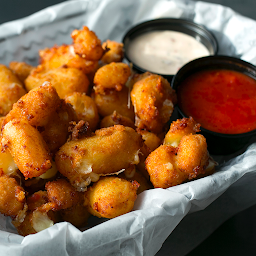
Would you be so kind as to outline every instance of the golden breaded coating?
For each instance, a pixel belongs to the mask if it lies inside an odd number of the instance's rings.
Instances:
[[[82,92],[86,93],[88,89],[90,83],[87,77],[81,70],[74,68],[64,68],[60,67],[55,69],[47,70],[42,66],[38,66],[37,68],[32,71],[25,81],[25,85],[27,90],[29,91],[41,85],[46,81],[51,83],[55,88],[60,98],[64,98],[66,96],[74,92]]]
[[[81,193],[76,191],[75,189],[67,180],[63,179],[57,179],[59,180],[51,181],[47,182],[45,186],[47,193],[49,201],[55,204],[56,205],[55,209],[59,210],[64,209],[66,209],[73,206],[77,204],[82,196],[82,194]]]
[[[74,68],[78,69],[87,74],[94,72],[96,68],[97,70],[98,65],[98,61],[92,61],[84,59],[74,52],[74,47],[70,45],[64,45],[60,46],[55,46],[51,48],[47,48],[39,51],[40,60],[40,64],[44,66],[45,69],[53,69],[61,67]]]
[[[1,128],[3,125],[4,124],[5,116],[2,116],[0,117],[0,128]],[[1,129],[0,129],[1,130]]]
[[[17,229],[20,235],[26,236],[32,234],[34,234],[47,228],[51,226],[55,223],[59,221],[59,216],[58,212],[54,212],[52,209],[55,204],[49,203],[48,200],[47,192],[45,191],[38,191],[28,197],[27,201],[28,205],[28,211],[26,216],[22,223],[13,222],[14,225]]]
[[[118,91],[112,90],[105,94],[93,94],[92,97],[94,99],[98,109],[99,114],[103,117],[111,115],[114,111],[115,111],[121,115],[129,118],[134,121],[134,117],[135,117],[133,105],[131,104],[129,95],[129,91],[127,87],[123,87],[122,91]]]
[[[98,110],[95,102],[91,97],[86,95],[87,94],[76,92],[73,93],[69,95],[70,96],[65,97],[65,101],[73,106],[78,118],[78,120],[83,120],[88,122],[90,127],[92,131],[96,130],[97,126],[98,126],[99,120]]]
[[[155,134],[146,130],[137,129],[137,132],[142,135],[142,140],[143,138],[144,142],[148,148],[152,151],[153,151],[158,147],[159,147],[161,143],[161,139]]]
[[[34,212],[29,212],[26,216],[24,220],[21,224],[15,225],[15,223],[13,223],[17,230],[20,235],[25,236],[32,234],[36,234],[37,233],[33,227],[31,221],[33,213]]]
[[[123,116],[119,114],[115,111],[111,115],[104,117],[101,121],[100,126],[101,128],[105,128],[110,127],[116,125],[121,125],[130,127],[134,129],[135,129],[135,125],[133,121],[129,118],[125,116]]]
[[[90,31],[88,27],[84,26],[82,30],[74,30],[71,35],[71,36],[73,40],[74,49],[75,53],[79,55],[83,58],[87,60],[90,60],[95,61],[100,60],[104,52],[104,51],[101,45],[101,42],[95,33],[96,32]]]
[[[177,162],[178,168],[189,176],[188,178],[191,179],[195,178],[200,174],[204,173],[205,172],[205,168],[208,166],[209,162],[209,155],[207,149],[207,145],[206,140],[204,136],[200,134],[196,134],[194,135],[190,134],[192,135],[188,135],[183,136],[178,147],[179,147],[179,149],[177,155]]]
[[[91,187],[88,190],[85,194],[88,206],[88,209],[91,214],[98,217],[109,218],[113,218],[124,214],[129,212],[133,209],[134,203],[137,197],[137,190],[139,186],[139,183],[135,181],[131,182],[117,177],[103,177]]]
[[[195,134],[198,132],[200,132],[200,124],[196,123],[194,119],[191,117],[187,118],[183,118],[172,122],[169,130],[165,136],[164,140],[164,144],[170,145],[176,147],[179,145],[180,141],[184,135]]]
[[[9,84],[9,86],[14,83],[15,84],[17,84],[21,86],[22,88],[22,84],[21,82],[18,78],[9,68],[2,64],[0,64],[0,82],[1,86],[3,83],[3,85],[5,84]],[[12,87],[12,89],[14,89],[14,85]]]
[[[121,91],[131,74],[131,72],[130,68],[127,64],[123,63],[116,63],[114,62],[103,66],[96,71],[94,78],[94,84],[95,84],[94,88],[95,92],[100,94],[104,94],[106,91],[111,90]]]
[[[30,125],[37,127],[46,125],[51,117],[53,112],[56,110],[60,103],[60,99],[55,89],[50,83],[46,83],[30,91],[21,98],[14,104],[13,108],[6,117],[4,121],[4,125],[11,120],[17,118],[21,118],[28,121]]]
[[[56,154],[55,161],[58,169],[61,174],[68,178],[72,185],[76,187],[79,191],[84,191],[91,181],[97,181],[100,175],[106,175],[118,172],[123,169],[125,169],[132,165],[139,163],[139,155],[143,142],[141,136],[130,127],[126,127],[119,125],[101,129],[96,131],[94,135],[65,143]]]
[[[84,206],[82,202],[80,202],[75,205],[71,207],[60,211],[60,214],[62,221],[66,221],[79,228],[82,227],[84,227],[87,223],[88,219],[90,216],[91,215],[88,210],[86,206]]]
[[[26,92],[21,81],[17,78],[11,70],[5,66],[1,64],[0,65],[0,115],[4,116],[5,115],[9,113],[9,112],[12,108],[13,104],[19,100]]]
[[[68,128],[70,124],[68,124],[72,121],[76,121],[78,120],[75,112],[71,105],[67,103],[63,100],[61,100],[59,105],[56,110],[52,113],[51,117],[48,122],[43,128],[41,134],[49,149],[52,154],[55,155],[55,154],[58,150],[67,140],[69,135]]]
[[[23,188],[19,186],[16,180],[6,175],[2,175],[1,177],[0,175],[0,192],[1,190],[0,197],[0,213],[4,214],[5,215],[10,216],[14,219],[23,209],[25,205],[25,192]]]
[[[126,170],[118,175],[119,178],[122,178],[131,181],[137,181],[140,185],[137,191],[137,194],[139,194],[146,190],[150,189],[154,188],[153,187],[149,180],[145,178],[143,174],[141,174],[135,167],[135,171],[132,173],[127,174]]]
[[[10,61],[9,67],[18,78],[20,81],[24,83],[25,79],[29,76],[30,72],[36,67],[34,67],[24,62],[20,62],[12,61],[11,63]]]
[[[146,168],[150,176],[150,180],[155,188],[166,188],[180,184],[186,180],[187,180],[188,176],[187,174],[182,172],[177,168],[176,159],[176,150],[174,147],[166,145],[162,145],[149,154],[145,162]]]
[[[123,60],[124,54],[123,44],[121,43],[109,40],[108,40],[102,44],[102,48],[105,49],[106,52],[105,53],[101,59],[102,62],[108,64],[112,62],[120,62]]]
[[[48,202],[49,201],[48,198],[47,191],[45,191],[39,190],[28,197],[27,200],[28,209],[29,211],[33,211],[35,210],[42,205]]]
[[[162,132],[164,126],[169,120],[172,114],[176,100],[176,93],[171,87],[168,81],[161,76],[152,74],[148,72],[139,76],[135,81],[136,81],[131,92],[131,99],[134,106],[136,117],[135,124],[138,128],[147,130],[153,132],[157,134]]]
[[[199,134],[194,134],[200,131],[200,124],[196,123],[191,116],[190,118],[184,118],[173,122],[165,140],[165,144],[160,146],[149,155],[146,160],[146,168],[150,176],[151,181],[155,187],[167,188],[171,186],[177,185],[185,181],[202,177],[207,173],[208,174],[212,173],[216,164],[215,162],[211,160],[208,153],[206,140],[204,136]]]
[[[2,133],[2,148],[8,149],[12,156],[14,161],[26,179],[29,178],[37,177],[41,175],[51,168],[51,158],[47,149],[47,146],[41,135],[37,129],[33,127],[25,120],[13,119],[4,126]]]

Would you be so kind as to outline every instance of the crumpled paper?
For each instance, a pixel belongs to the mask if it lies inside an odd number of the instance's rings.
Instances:
[[[217,172],[210,176],[167,189],[155,189],[144,192],[138,196],[133,212],[124,215],[111,220],[91,218],[89,225],[83,232],[68,223],[59,223],[39,233],[25,237],[19,236],[13,227],[9,218],[0,215],[0,249],[1,255],[92,255],[156,255],[185,255],[196,246],[228,218],[256,203],[256,188],[254,184],[256,177],[256,144],[252,143],[241,151],[229,156],[212,156],[221,163],[217,168]],[[86,25],[97,34],[102,41],[109,39],[121,41],[125,33],[131,26],[146,20],[164,17],[169,17],[190,19],[205,26],[214,33],[219,43],[219,54],[239,57],[256,65],[256,22],[236,13],[229,8],[218,5],[184,0],[157,1],[153,0],[132,0],[128,1],[112,0],[75,0],[64,2],[41,11],[23,19],[0,25],[0,63],[8,65],[10,61],[25,61],[33,65],[38,63],[38,50],[58,44],[71,43],[70,33],[74,29]]]

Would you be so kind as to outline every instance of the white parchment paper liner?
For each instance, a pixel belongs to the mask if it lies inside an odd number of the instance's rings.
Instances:
[[[253,142],[244,153],[240,152],[232,156],[214,156],[216,160],[223,162],[216,173],[208,177],[164,190],[160,189],[149,190],[140,194],[136,202],[133,212],[127,214],[111,220],[101,220],[101,224],[94,226],[98,219],[92,219],[90,223],[91,227],[82,232],[68,223],[59,223],[48,229],[33,235],[25,237],[19,236],[10,223],[10,219],[0,215],[0,255],[119,255],[155,255],[167,237],[169,238],[157,255],[184,255],[196,246],[223,222],[235,214],[255,204],[256,200],[256,146]],[[126,1],[114,0],[73,0],[48,8],[26,18],[0,25],[0,63],[8,65],[11,60],[24,61],[36,65],[38,60],[38,50],[56,44],[71,43],[70,34],[73,29],[86,25],[96,33],[102,41],[109,39],[121,41],[124,34],[132,25],[146,20],[163,17],[187,18],[205,26],[213,32],[220,44],[219,54],[237,56],[253,64],[256,64],[256,22],[236,13],[229,8],[212,4],[182,0],[175,1],[135,0]]]

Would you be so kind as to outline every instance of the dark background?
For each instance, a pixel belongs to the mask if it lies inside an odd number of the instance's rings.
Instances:
[[[63,2],[63,0],[0,0],[0,24],[9,21],[21,18],[33,14],[33,13],[49,6]],[[251,18],[256,20],[256,0],[207,0],[206,2],[214,3],[219,4],[230,7],[237,12],[243,15]],[[127,0],[122,0],[125,1]]]
[[[218,255],[218,256],[227,255],[237,256],[244,255],[249,256],[256,255],[256,206],[254,206],[234,216],[223,224],[199,246],[187,255],[190,256],[198,256],[205,255],[209,256]],[[37,0],[0,0],[0,24],[9,21],[22,18],[49,6],[62,2],[58,0],[45,0],[41,1]],[[256,19],[256,0],[212,0],[207,2],[219,4],[230,7],[237,12],[252,19]]]

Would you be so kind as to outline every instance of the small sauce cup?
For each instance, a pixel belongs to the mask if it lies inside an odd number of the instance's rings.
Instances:
[[[191,76],[197,73],[199,74],[207,70],[229,70],[244,74],[252,79],[256,80],[256,67],[253,65],[240,59],[234,57],[224,56],[209,56],[194,60],[188,63],[182,67],[174,77],[172,81],[172,88],[176,90],[177,94],[181,93],[182,84],[185,79],[190,80]],[[239,150],[243,148],[256,134],[256,129],[252,130],[248,132],[231,134],[216,132],[206,129],[202,125],[201,129],[201,133],[206,137],[209,152],[214,155],[224,155],[234,153]],[[184,113],[182,109],[182,103],[178,101],[177,108],[179,113],[181,117],[187,117],[187,113]],[[192,117],[196,120],[196,118]]]
[[[218,53],[218,42],[212,33],[203,26],[195,23],[189,20],[170,18],[162,18],[143,22],[133,27],[127,32],[123,38],[125,57],[133,66],[134,70],[139,73],[143,73],[147,71],[161,75],[167,79],[170,83],[177,71],[173,71],[167,72],[159,70],[156,65],[159,65],[160,61],[167,65],[172,66],[176,64],[175,61],[180,61],[179,66],[180,67],[191,60],[197,58],[200,49],[192,48],[185,43],[186,39],[190,45],[197,47],[201,47],[205,49],[206,53],[199,57],[213,55]],[[154,37],[156,39],[161,37],[167,40],[164,44],[162,39],[158,42],[153,41],[153,45],[148,43],[150,39],[148,36]],[[181,59],[183,55],[188,55],[192,52],[197,56],[186,61]],[[134,42],[141,40],[146,40],[140,42],[140,47],[135,56],[134,53],[136,47]],[[139,60],[145,58],[149,58],[144,63]],[[148,68],[147,64],[151,64],[153,68]],[[160,51],[159,56],[154,53],[158,51]],[[190,52],[187,54],[183,54],[186,50]],[[176,45],[178,50],[172,49]],[[157,57],[160,60],[153,60]],[[183,45],[183,49],[179,47]],[[173,59],[174,54],[176,57]],[[169,48],[169,51],[165,50]]]

